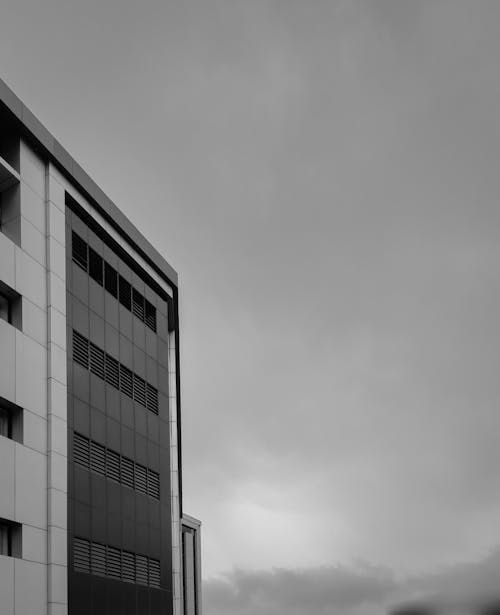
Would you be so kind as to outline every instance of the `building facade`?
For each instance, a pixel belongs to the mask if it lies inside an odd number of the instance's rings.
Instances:
[[[177,274],[11,91],[0,80],[0,467],[0,602],[2,615],[115,615],[200,614],[200,532],[197,520],[183,515],[180,424],[178,284]]]

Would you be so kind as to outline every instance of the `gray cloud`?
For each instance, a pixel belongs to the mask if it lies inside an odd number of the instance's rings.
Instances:
[[[174,2],[6,0],[0,39],[5,78],[126,213],[179,270],[181,285],[184,486],[185,510],[204,520],[204,570],[207,575],[236,566],[255,570],[309,568],[334,560],[344,563],[359,557],[388,566],[402,576],[483,556],[499,539],[500,492],[498,435],[500,273],[498,140],[500,3],[483,0],[271,1],[213,0]]]
[[[395,576],[390,570],[361,563],[353,566],[327,566],[299,569],[277,569],[266,571],[235,570],[221,577],[206,580],[204,584],[204,605],[207,615],[223,614],[240,615],[320,615],[363,614],[381,615],[397,605],[417,600],[437,600],[441,598],[475,600],[499,597],[498,577],[500,570],[500,549],[495,549],[484,559],[471,563],[456,564],[434,573],[403,578]]]

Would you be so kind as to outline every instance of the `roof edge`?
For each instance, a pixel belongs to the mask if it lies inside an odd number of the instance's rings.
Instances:
[[[175,270],[92,179],[68,152],[25,105],[0,77],[0,102],[14,117],[23,129],[24,136],[33,143],[37,149],[41,149],[53,164],[71,181],[114,228],[157,272],[168,283],[176,288],[178,284],[178,276]]]

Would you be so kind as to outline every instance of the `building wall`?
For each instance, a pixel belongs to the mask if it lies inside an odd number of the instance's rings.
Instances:
[[[171,437],[174,432],[170,404],[170,398],[175,398],[175,390],[169,392],[176,366],[169,361],[175,352],[168,324],[170,296],[163,291],[158,292],[145,282],[148,278],[132,266],[137,262],[115,251],[112,240],[102,229],[90,228],[83,219],[85,210],[77,212],[66,209],[67,271],[67,321],[69,392],[69,521],[68,525],[69,589],[70,613],[147,614],[171,613],[173,608],[172,521],[172,506],[179,493],[171,465]],[[159,561],[161,569],[161,589],[102,576],[76,571],[72,558],[75,537]],[[73,441],[74,432],[160,475],[160,500],[117,483],[74,462]],[[156,334],[72,260],[70,247],[74,231],[156,308],[157,328]],[[158,416],[86,368],[74,362],[72,354],[72,338],[74,330],[158,390]]]
[[[22,549],[20,558],[0,556],[0,590],[2,615],[63,614],[66,608],[66,551],[65,536],[66,514],[66,417],[65,296],[64,229],[64,203],[62,191],[53,183],[48,165],[24,142],[20,142],[18,163],[19,179],[17,186],[18,218],[12,222],[17,232],[0,233],[0,281],[21,294],[22,325],[18,328],[0,319],[0,396],[22,408],[23,425],[22,444],[0,436],[0,517],[22,524]]]

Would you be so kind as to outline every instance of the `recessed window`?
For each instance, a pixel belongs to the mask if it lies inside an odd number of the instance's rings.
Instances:
[[[22,526],[18,523],[3,519],[0,519],[0,555],[20,558],[22,556],[21,539],[21,530]]]
[[[23,439],[22,434],[23,430],[22,419],[22,409],[16,405],[0,397],[0,437],[9,438],[21,443]]]
[[[22,304],[21,295],[4,283],[0,281],[0,318],[19,329],[21,329],[22,321]]]

